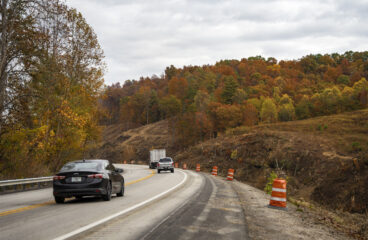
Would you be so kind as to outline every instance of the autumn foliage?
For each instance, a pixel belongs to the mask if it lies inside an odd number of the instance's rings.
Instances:
[[[97,117],[98,113],[97,101],[103,82],[103,53],[98,43],[96,35],[80,13],[57,0],[3,0],[1,6],[1,22],[2,34],[0,38],[1,55],[0,70],[0,178],[14,178],[49,175],[58,170],[65,162],[83,157],[88,148],[99,136]]]
[[[266,59],[260,56],[245,58],[240,60],[222,60],[214,65],[194,66],[186,66],[180,69],[173,66],[167,67],[163,75],[143,78],[139,80],[126,80],[122,86],[118,83],[106,87],[101,101],[101,105],[106,114],[99,119],[102,124],[122,123],[127,129],[158,121],[164,119],[170,119],[169,129],[172,135],[172,139],[178,147],[184,147],[216,136],[227,129],[243,125],[249,126],[259,124],[295,120],[359,109],[367,107],[368,91],[368,52],[350,52],[342,54],[308,55],[298,60],[278,61],[274,58]]]

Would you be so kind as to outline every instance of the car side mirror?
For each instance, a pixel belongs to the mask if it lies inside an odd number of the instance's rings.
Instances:
[[[114,170],[118,173],[123,173],[125,171],[121,168],[117,168]]]

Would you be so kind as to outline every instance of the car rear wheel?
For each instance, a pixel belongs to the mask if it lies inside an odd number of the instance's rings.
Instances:
[[[55,195],[54,199],[55,197],[55,202],[61,204],[59,203],[64,203],[65,198],[63,197],[56,197]]]
[[[171,173],[174,173],[174,169],[171,169]]]
[[[102,196],[103,200],[108,201],[112,200],[111,199],[111,195],[112,189],[111,183],[110,181],[107,185],[106,192],[106,194]]]
[[[158,170],[158,175],[160,172],[160,170]]]
[[[124,192],[125,188],[124,186],[124,182],[120,183],[122,184],[121,187],[120,193],[119,191],[117,194],[117,196],[120,197],[124,196]]]

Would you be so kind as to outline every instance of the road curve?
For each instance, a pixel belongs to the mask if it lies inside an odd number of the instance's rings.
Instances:
[[[244,240],[249,239],[245,217],[242,206],[242,202],[237,193],[230,182],[226,182],[221,178],[215,177],[208,174],[201,174],[204,178],[204,183],[199,191],[184,205],[152,231],[142,238],[146,240],[160,239],[167,240],[171,239],[186,240],[194,239],[198,240],[217,239],[240,239]]]
[[[156,239],[165,240],[177,239],[181,240],[198,239],[249,239],[241,201],[238,196],[231,183],[225,181],[221,178],[216,177],[203,173],[198,173],[191,171],[185,171],[188,175],[188,180],[183,186],[149,205],[136,211],[131,215],[122,217],[117,219],[113,222],[76,237],[75,239],[107,239],[116,240],[120,239],[129,240],[139,239],[150,240]]]
[[[146,166],[134,165],[122,165],[127,186],[125,196],[121,198],[114,197],[109,203],[95,198],[88,198],[80,200],[70,199],[64,204],[55,204],[52,197],[52,189],[47,189],[11,194],[0,196],[0,239],[127,239],[178,239],[182,240],[191,239],[248,239],[246,224],[241,201],[230,183],[208,174],[176,169],[175,173],[165,172],[158,174]]]
[[[146,166],[134,165],[123,165],[126,184],[125,196],[120,198],[114,196],[111,201],[107,202],[97,198],[85,198],[81,200],[71,199],[67,200],[65,204],[55,204],[52,195],[52,188],[4,195],[0,196],[0,239],[54,239],[74,231],[90,224],[97,222],[118,212],[130,208],[155,196],[179,184],[186,176],[183,172],[177,171],[174,174],[170,173],[156,174]]]

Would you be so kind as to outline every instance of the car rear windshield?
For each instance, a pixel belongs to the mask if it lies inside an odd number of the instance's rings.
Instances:
[[[161,162],[170,162],[173,160],[169,158],[164,158],[159,160]]]
[[[73,171],[100,171],[102,168],[102,164],[99,162],[71,162],[73,163],[68,163],[62,167],[60,171],[62,172]]]

